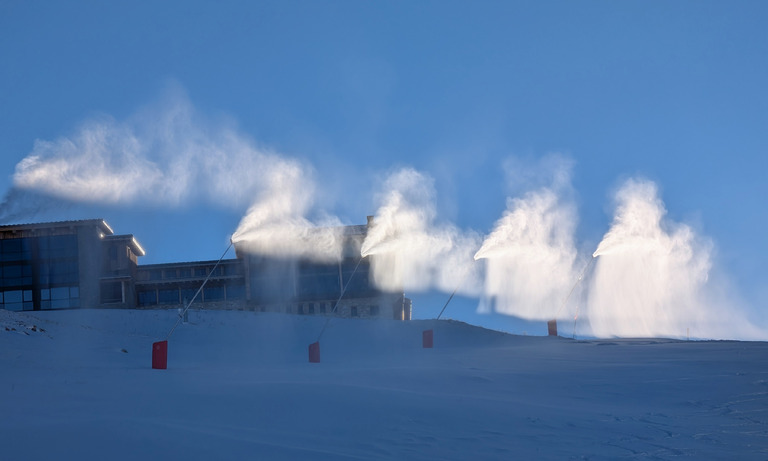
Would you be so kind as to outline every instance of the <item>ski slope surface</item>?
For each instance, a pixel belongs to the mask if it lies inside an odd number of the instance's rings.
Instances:
[[[330,320],[320,339],[321,363],[308,363],[308,345],[316,341],[326,322],[325,318],[232,311],[189,311],[189,323],[181,324],[169,339],[167,371],[151,369],[152,342],[164,339],[178,318],[175,310],[84,310],[20,313],[0,311],[0,460],[126,460],[185,459],[343,460],[396,459],[400,460],[535,459],[768,459],[768,342],[684,341],[657,339],[576,340],[541,336],[514,336],[453,321]],[[422,349],[422,330],[434,329],[434,349]]]

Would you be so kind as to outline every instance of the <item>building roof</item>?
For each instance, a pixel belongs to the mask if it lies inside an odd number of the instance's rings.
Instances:
[[[104,237],[104,240],[117,241],[122,241],[127,244],[136,255],[141,256],[145,256],[145,251],[142,246],[138,243],[133,234],[123,234],[119,235],[109,235]]]
[[[182,262],[159,263],[147,264],[142,264],[137,267],[140,270],[163,269],[168,268],[174,268],[199,267],[203,266],[207,267],[216,265],[218,262],[220,265],[233,264],[238,264],[241,262],[237,259],[223,259],[221,260],[188,261]]]
[[[96,226],[106,235],[111,235],[115,233],[110,226],[102,219],[89,219],[85,220],[76,220],[49,222],[37,223],[14,224],[2,225],[0,227],[0,232],[45,229],[65,228],[74,227],[81,227]]]

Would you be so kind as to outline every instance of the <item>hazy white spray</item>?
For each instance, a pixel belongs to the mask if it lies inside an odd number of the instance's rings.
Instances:
[[[281,170],[273,172],[262,189],[257,194],[257,199],[242,219],[231,239],[242,248],[250,252],[277,257],[305,258],[324,261],[332,261],[340,259],[343,245],[340,223],[337,218],[327,217],[315,223],[305,217],[313,203],[314,184],[306,168],[297,162],[286,162]]]
[[[575,205],[564,197],[570,192],[570,165],[566,162],[555,163],[555,180],[550,186],[526,193],[521,197],[507,199],[507,209],[479,250],[475,255],[475,259],[482,259],[486,262],[484,300],[480,307],[481,312],[495,311],[531,319],[550,319],[557,313],[575,280],[574,265],[577,254],[574,243],[574,232],[577,219]]]
[[[717,289],[711,285],[709,278],[713,245],[709,240],[698,237],[689,226],[665,219],[666,211],[655,184],[646,180],[630,179],[616,193],[616,210],[613,223],[593,255],[598,258],[588,293],[587,313],[592,333],[597,336],[685,337],[689,333],[696,337],[751,337],[756,333],[744,318],[734,302],[715,297]]]
[[[9,220],[31,215],[40,210],[42,201],[29,199],[41,193],[75,202],[118,204],[136,203],[172,207],[194,200],[200,200],[237,209],[252,205],[233,236],[247,250],[273,255],[302,256],[323,259],[338,258],[340,244],[337,232],[338,220],[327,218],[311,223],[305,216],[312,204],[314,186],[310,167],[257,145],[229,124],[211,122],[200,117],[182,92],[171,90],[161,102],[145,108],[121,123],[107,116],[85,122],[72,135],[52,141],[36,140],[31,153],[17,164],[14,176],[14,189],[7,194],[0,212],[0,219]]]
[[[373,227],[369,231],[361,249],[362,256],[371,256],[374,282],[380,287],[387,290],[421,290],[436,289],[451,293],[457,286],[460,293],[477,294],[477,288],[480,284],[478,268],[471,257],[480,244],[479,236],[472,232],[463,232],[450,224],[440,225],[436,223],[435,193],[432,179],[412,169],[403,169],[394,173],[385,181]]]
[[[172,90],[163,101],[138,112],[124,121],[117,121],[110,117],[95,118],[84,123],[72,135],[51,141],[36,140],[31,153],[17,164],[13,178],[15,188],[40,192],[74,201],[112,204],[121,203],[140,203],[168,206],[175,206],[191,200],[201,200],[234,208],[246,206],[274,173],[286,169],[286,161],[275,153],[260,147],[226,123],[215,123],[203,120],[195,111],[184,94]]]

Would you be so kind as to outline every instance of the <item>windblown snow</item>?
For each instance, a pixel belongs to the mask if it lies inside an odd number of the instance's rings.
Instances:
[[[477,459],[768,459],[768,342],[645,340],[587,340],[509,335],[452,321],[331,320],[320,341],[321,363],[308,364],[307,349],[323,328],[324,318],[230,311],[190,311],[189,323],[181,325],[169,340],[168,370],[152,370],[151,343],[163,339],[178,316],[176,311],[88,310],[18,313],[0,310],[0,460],[260,459],[360,459],[458,460]],[[434,329],[434,349],[421,348],[421,330]]]

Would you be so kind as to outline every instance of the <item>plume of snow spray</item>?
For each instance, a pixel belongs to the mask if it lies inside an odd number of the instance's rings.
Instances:
[[[654,183],[646,180],[630,179],[618,191],[615,198],[617,204],[613,223],[593,255],[598,258],[588,296],[587,312],[592,333],[597,336],[650,337],[685,337],[688,331],[697,337],[739,337],[752,336],[756,333],[735,306],[722,299],[715,299],[709,281],[713,243],[697,236],[689,226],[664,219],[666,211]]]
[[[340,244],[334,229],[311,230],[317,225],[303,218],[311,204],[314,189],[309,168],[297,161],[256,146],[253,142],[226,124],[214,124],[201,119],[183,93],[172,90],[162,102],[142,110],[121,123],[107,116],[85,122],[70,136],[51,141],[36,140],[31,153],[17,164],[14,176],[14,188],[7,193],[0,209],[0,219],[6,222],[30,216],[46,209],[45,195],[59,201],[112,204],[140,203],[173,208],[191,200],[200,200],[237,209],[252,204],[232,238],[245,248],[273,255],[304,256],[310,255],[321,259],[338,258]],[[328,217],[320,223],[325,226],[338,226],[338,221]]]
[[[283,170],[285,159],[274,153],[258,147],[250,140],[226,124],[215,124],[204,121],[196,113],[186,97],[179,92],[172,92],[163,102],[143,110],[124,121],[117,121],[109,117],[95,118],[84,123],[72,135],[51,141],[36,140],[31,153],[17,164],[13,178],[14,189],[33,191],[76,202],[115,204],[140,203],[167,206],[176,206],[192,200],[200,200],[235,208],[247,206],[256,192],[275,171]]]
[[[380,197],[381,204],[375,216],[375,220],[361,248],[361,256],[370,256],[374,282],[382,289],[395,291],[402,289],[418,291],[436,289],[450,293],[458,286],[460,293],[476,294],[476,288],[479,284],[479,273],[472,257],[480,242],[478,234],[470,232],[462,232],[452,225],[437,225],[433,183],[430,178],[412,169],[403,169],[391,175],[384,183],[384,191]]]
[[[274,170],[266,182],[265,187],[257,195],[257,199],[242,219],[231,239],[249,252],[276,257],[305,258],[321,261],[335,261],[341,259],[344,241],[341,232],[341,224],[336,218],[328,217],[320,222],[312,222],[305,217],[312,204],[314,188],[314,184],[306,168],[296,162],[287,162],[282,163],[282,168]]]
[[[486,312],[492,309],[500,313],[532,319],[552,319],[556,314],[575,279],[574,264],[577,254],[573,239],[576,220],[575,205],[564,200],[550,187],[527,193],[521,198],[508,199],[506,211],[474,257],[486,261],[485,295],[494,305],[481,304],[480,310]]]
[[[16,223],[34,218],[36,216],[41,215],[53,220],[62,220],[67,219],[68,214],[73,207],[73,203],[33,191],[15,188],[11,188],[6,194],[0,204],[0,224]]]

